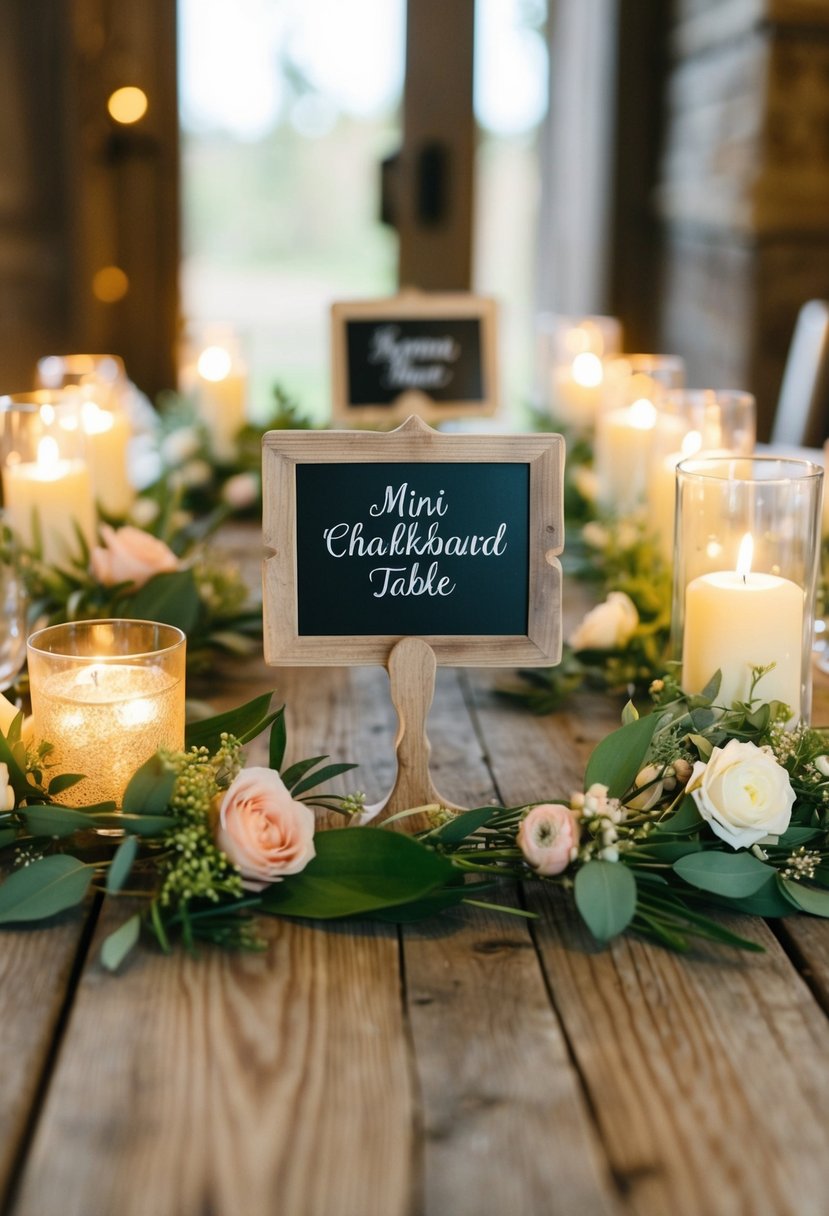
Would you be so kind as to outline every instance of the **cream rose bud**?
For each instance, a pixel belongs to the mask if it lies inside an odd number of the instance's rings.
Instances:
[[[178,558],[166,544],[143,530],[129,525],[114,530],[110,525],[101,525],[101,531],[105,546],[92,548],[90,563],[93,576],[106,587],[121,583],[131,583],[136,587],[141,587],[156,574],[175,571],[179,568]]]
[[[587,614],[570,639],[570,644],[575,651],[588,650],[609,650],[625,646],[635,631],[639,623],[638,611],[630,598],[624,592],[611,592],[605,601],[595,607]]]
[[[222,488],[221,496],[224,501],[235,510],[242,510],[254,505],[258,500],[260,492],[260,483],[259,478],[255,473],[244,472],[233,475],[227,480]]]
[[[258,891],[287,875],[299,873],[315,855],[313,839],[315,823],[314,814],[307,805],[292,798],[278,773],[270,769],[253,767],[240,772],[222,798],[216,829],[216,843],[242,874],[243,884],[249,890]]]
[[[578,822],[570,809],[561,804],[539,804],[531,809],[521,822],[517,835],[517,843],[528,865],[542,876],[552,876],[561,873],[569,863],[572,851],[578,847]]]
[[[8,811],[13,809],[15,805],[15,796],[14,791],[9,782],[9,772],[7,764],[3,762],[0,765],[0,810]]]
[[[779,836],[788,828],[795,797],[787,770],[778,763],[769,749],[758,747],[752,743],[731,739],[724,748],[715,747],[708,762],[698,761],[692,771],[687,790],[693,797],[700,815],[709,823],[714,833],[734,848],[747,848],[769,835]]]

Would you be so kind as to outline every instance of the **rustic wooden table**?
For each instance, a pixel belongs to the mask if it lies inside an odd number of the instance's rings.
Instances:
[[[118,978],[102,971],[97,950],[116,919],[106,902],[46,927],[0,934],[0,1033],[3,1049],[0,1119],[1,1216],[463,1216],[621,1213],[702,1216],[829,1212],[829,923],[803,918],[774,923],[738,920],[733,928],[763,944],[766,953],[747,957],[713,947],[682,959],[630,936],[599,950],[562,898],[529,890],[525,899],[542,917],[533,923],[471,908],[413,927],[265,922],[269,951],[263,955],[162,956],[147,947],[133,955]],[[434,775],[440,788],[466,806],[497,799],[511,805],[578,789],[589,750],[618,720],[619,703],[585,696],[571,712],[538,720],[492,695],[498,674],[442,669],[430,722]],[[291,756],[322,753],[360,762],[359,783],[373,800],[392,782],[394,725],[386,676],[381,669],[272,670],[252,662],[224,680],[217,709],[271,687],[287,702]],[[829,720],[828,677],[819,675],[816,720]]]

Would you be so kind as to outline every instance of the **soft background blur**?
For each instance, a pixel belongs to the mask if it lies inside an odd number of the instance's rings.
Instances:
[[[769,432],[795,316],[805,299],[829,296],[829,4],[824,0],[408,0],[70,0],[0,0],[0,386],[4,392],[27,388],[38,355],[69,350],[106,350],[123,356],[134,380],[151,396],[174,386],[185,340],[209,327],[230,326],[240,337],[251,370],[253,411],[264,417],[276,382],[321,420],[328,412],[328,308],[332,300],[390,293],[400,282],[426,288],[473,288],[502,301],[504,399],[515,416],[531,393],[534,320],[540,310],[611,312],[622,317],[629,349],[670,351],[686,358],[692,385],[749,388],[758,396],[761,437]],[[147,111],[126,123],[108,109],[109,98],[124,85],[143,90]]]

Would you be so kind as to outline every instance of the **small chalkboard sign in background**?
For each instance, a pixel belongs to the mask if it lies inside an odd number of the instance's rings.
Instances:
[[[411,290],[383,299],[335,303],[332,307],[332,411],[334,422],[350,425],[363,422],[394,424],[414,414],[427,421],[492,415],[498,405],[496,313],[495,300],[466,293],[427,293]]]
[[[264,544],[266,552],[263,587],[265,661],[274,665],[329,665],[388,664],[399,719],[397,784],[383,810],[386,815],[411,806],[437,802],[448,805],[430,783],[425,722],[433,691],[435,663],[463,666],[532,666],[558,663],[561,653],[561,570],[557,557],[563,546],[562,484],[564,445],[558,434],[508,436],[440,434],[414,416],[393,432],[269,432],[263,439]]]

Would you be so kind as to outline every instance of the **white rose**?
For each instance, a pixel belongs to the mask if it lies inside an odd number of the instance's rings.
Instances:
[[[724,748],[714,748],[708,763],[698,761],[694,766],[687,789],[692,795],[700,814],[710,825],[714,833],[734,848],[746,848],[769,835],[779,836],[788,828],[795,796],[786,770],[776,760],[770,750],[758,747],[752,743],[731,739]]]
[[[625,646],[632,636],[639,623],[639,616],[636,608],[631,599],[623,592],[611,592],[603,603],[596,606],[588,613],[570,638],[570,644],[576,651],[587,650],[608,650]]]

